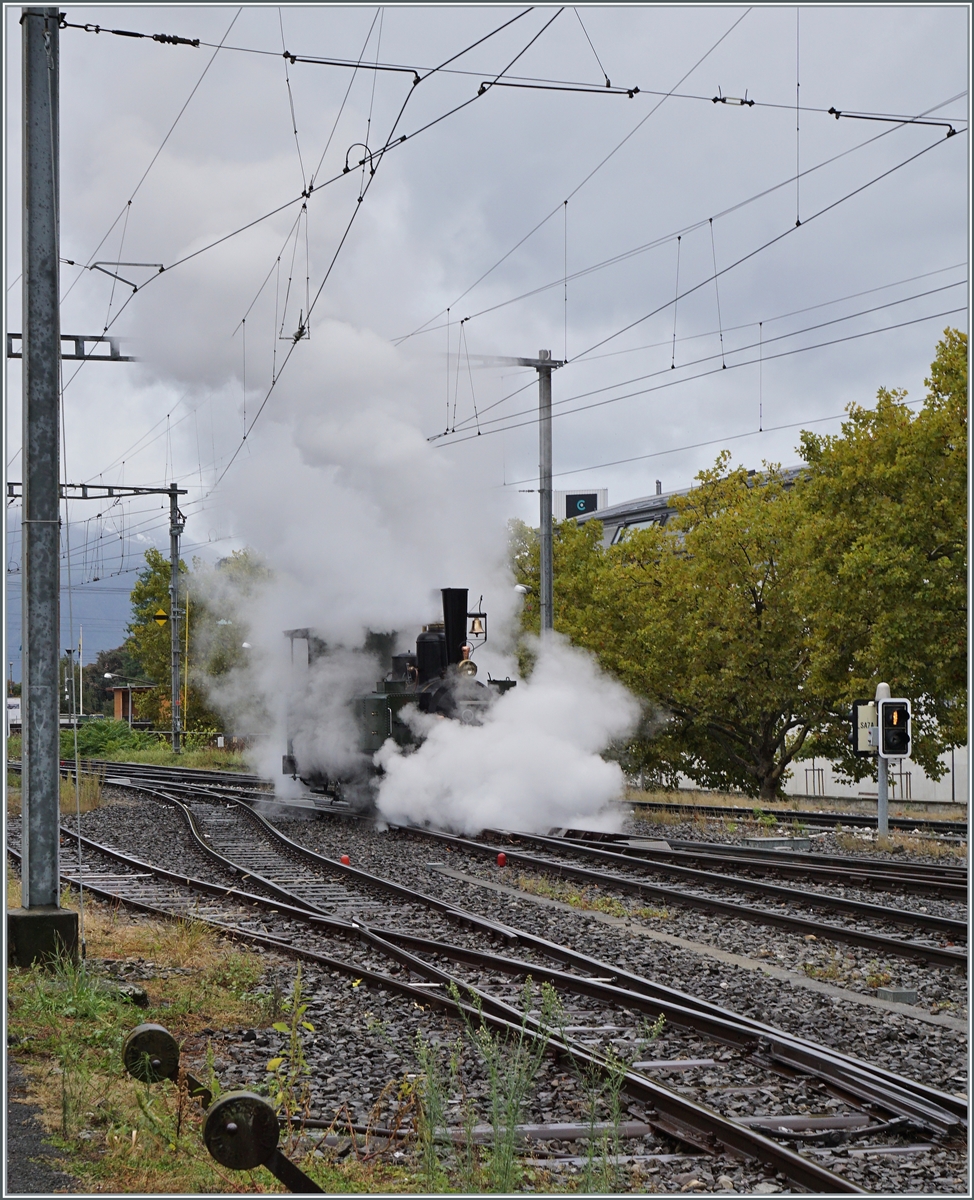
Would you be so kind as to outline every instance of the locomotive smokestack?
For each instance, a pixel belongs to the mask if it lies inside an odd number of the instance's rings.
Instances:
[[[462,658],[462,648],[466,641],[466,621],[468,601],[468,589],[450,588],[442,588],[445,639],[448,664],[458,664]]]

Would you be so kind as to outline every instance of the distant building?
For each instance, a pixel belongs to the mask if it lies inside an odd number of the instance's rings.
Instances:
[[[19,733],[21,728],[21,697],[7,696],[6,721],[6,735],[9,737],[13,733]]]
[[[150,691],[154,689],[156,685],[130,685],[126,684],[112,687],[106,690],[113,692],[114,706],[114,719],[127,722],[131,726],[134,722],[134,708],[133,693]]]
[[[657,483],[657,491],[653,494],[611,506],[599,507],[596,511],[583,513],[576,518],[580,525],[595,518],[604,524],[604,545],[615,544],[627,528],[644,528],[650,525],[665,526],[676,510],[671,503],[672,497],[689,495],[692,487],[663,493],[659,480]],[[782,471],[781,476],[786,487],[792,485],[805,468],[793,467]],[[555,508],[555,517],[559,515]]]

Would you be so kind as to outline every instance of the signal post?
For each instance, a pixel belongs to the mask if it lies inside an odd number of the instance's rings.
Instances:
[[[878,833],[883,836],[888,836],[888,764],[890,759],[900,759],[909,756],[911,748],[911,705],[908,699],[891,697],[889,684],[878,683],[874,701],[856,701],[853,705],[853,728],[852,737],[854,753],[858,756],[877,757],[878,787]]]

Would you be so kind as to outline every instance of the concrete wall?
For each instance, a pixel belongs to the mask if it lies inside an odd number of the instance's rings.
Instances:
[[[933,781],[913,760],[903,760],[890,775],[890,800],[896,802],[904,800],[967,804],[969,785],[968,747],[964,746],[944,755],[941,760],[947,769],[940,781]],[[842,779],[833,772],[832,764],[823,758],[792,763],[790,778],[783,788],[786,795],[795,795],[858,799],[877,799],[877,784],[875,778],[852,782]],[[694,790],[696,785],[681,776],[680,787]]]

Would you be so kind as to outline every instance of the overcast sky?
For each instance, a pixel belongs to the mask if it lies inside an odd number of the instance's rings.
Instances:
[[[568,364],[553,376],[555,487],[607,491],[610,503],[687,486],[725,445],[745,467],[795,463],[801,427],[836,434],[845,405],[871,405],[880,386],[904,388],[917,400],[944,326],[967,327],[969,7],[965,6],[413,7],[66,7],[68,23],[200,39],[199,48],[65,28],[60,32],[62,331],[119,335],[138,364],[65,363],[66,479],[186,487],[186,554],[215,559],[249,543],[273,562],[284,540],[291,556],[324,554],[315,531],[374,505],[373,526],[396,543],[395,508],[435,527],[446,505],[454,508],[442,537],[472,542],[462,566],[423,560],[429,588],[463,582],[443,575],[476,562],[477,543],[513,515],[536,521],[537,430],[535,373],[488,361],[547,350]],[[72,623],[85,623],[86,656],[122,641],[134,568],[147,545],[168,546],[163,508],[145,500],[115,507],[71,505]],[[20,330],[20,7],[6,6],[7,330]],[[8,512],[9,649],[19,671],[19,544],[16,507]],[[7,360],[7,478],[19,480],[20,363]],[[830,106],[844,113],[919,117],[954,125],[912,125],[829,116]],[[502,76],[505,81],[582,84],[582,90],[480,85]],[[361,544],[376,582],[391,550]],[[341,495],[305,486],[303,473],[342,483]],[[358,570],[335,549],[335,572]],[[359,69],[301,58],[361,61]]]

